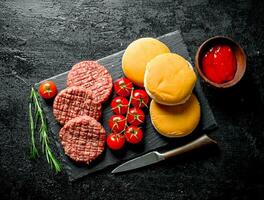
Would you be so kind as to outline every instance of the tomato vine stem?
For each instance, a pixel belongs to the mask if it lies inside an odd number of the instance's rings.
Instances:
[[[125,127],[122,131],[121,133],[125,131],[125,130],[128,126],[128,122],[127,121],[130,108],[133,95],[134,87],[132,87],[130,96],[128,104],[127,112],[125,118]]]

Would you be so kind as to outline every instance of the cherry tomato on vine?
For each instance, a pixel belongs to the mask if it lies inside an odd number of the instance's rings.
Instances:
[[[147,105],[149,101],[149,97],[145,90],[139,89],[136,90],[135,89],[132,95],[132,97],[131,104],[135,107],[140,108],[147,107]]]
[[[42,98],[47,99],[51,99],[56,96],[57,92],[57,88],[55,83],[52,81],[46,81],[42,83],[41,84],[39,87],[39,94],[40,94]]]
[[[139,127],[135,126],[132,125],[132,126],[127,127],[125,133],[125,137],[127,142],[133,144],[137,144],[141,142],[143,137],[143,133],[141,129]]]
[[[107,136],[107,140],[106,141],[109,148],[113,150],[118,150],[124,147],[125,143],[125,136],[122,134],[115,133],[111,133]]]
[[[137,108],[131,108],[128,113],[127,120],[129,124],[137,126],[144,122],[145,118],[145,114],[144,113],[141,109]]]
[[[126,120],[124,116],[120,115],[114,115],[110,117],[109,122],[109,126],[112,131],[112,132],[117,133],[118,133],[122,132],[125,128],[126,124]]]
[[[124,77],[120,78],[114,83],[114,89],[116,93],[117,94],[121,96],[126,97],[130,96],[132,90],[133,84],[130,80]]]
[[[116,114],[120,114],[123,115],[127,113],[128,107],[129,102],[128,101],[126,98],[118,96],[119,97],[115,97],[112,101],[111,103],[111,107],[112,111]]]

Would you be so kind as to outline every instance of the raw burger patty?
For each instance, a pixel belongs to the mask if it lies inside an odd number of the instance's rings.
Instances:
[[[94,95],[91,91],[80,86],[73,86],[65,89],[60,92],[56,97],[53,104],[53,112],[56,119],[63,125],[68,121],[75,117],[87,115],[92,117],[96,119],[97,120],[100,118],[101,114],[101,104],[97,103],[95,100]]]
[[[60,131],[59,136],[66,155],[72,159],[78,162],[83,162],[88,164],[95,159],[103,152],[105,143],[106,133],[102,125],[93,118],[88,116],[80,116],[68,121]]]
[[[104,66],[101,65],[94,61],[83,61],[74,65],[70,71],[69,71],[67,79],[67,85],[70,86],[82,86],[89,89],[90,90],[96,95],[97,102],[100,103],[104,102],[107,100],[111,93],[112,87],[112,78]]]

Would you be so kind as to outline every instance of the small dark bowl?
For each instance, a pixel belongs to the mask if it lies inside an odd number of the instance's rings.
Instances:
[[[246,56],[244,51],[239,44],[235,42],[235,41],[228,37],[222,36],[216,36],[211,38],[210,38],[203,43],[201,45],[198,49],[196,53],[195,60],[195,65],[197,69],[198,72],[204,81],[213,86],[219,88],[227,88],[233,86],[240,81],[244,74],[246,69]],[[211,81],[203,74],[202,67],[202,59],[206,52],[214,46],[220,44],[224,44],[230,46],[232,50],[236,57],[237,63],[237,70],[233,79],[227,82],[220,84]]]

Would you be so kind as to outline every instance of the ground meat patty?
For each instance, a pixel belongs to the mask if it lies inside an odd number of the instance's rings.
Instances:
[[[103,152],[105,143],[106,133],[102,125],[93,118],[88,116],[80,116],[68,121],[60,131],[59,136],[66,155],[72,159],[78,162],[83,162],[88,164],[95,159]]]
[[[60,92],[56,97],[53,104],[53,112],[56,119],[63,125],[68,121],[73,118],[80,116],[82,116],[87,115],[96,119],[97,120],[100,118],[101,114],[101,104],[97,103],[95,100],[94,95],[91,91],[80,86],[73,86],[65,89]]]
[[[104,102],[107,100],[111,93],[112,87],[112,78],[104,66],[101,65],[94,61],[83,61],[74,65],[68,74],[67,83],[68,86],[82,86],[91,90],[96,96],[97,102],[100,103]]]

